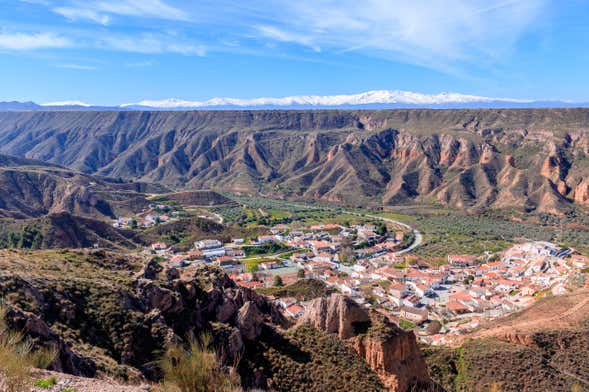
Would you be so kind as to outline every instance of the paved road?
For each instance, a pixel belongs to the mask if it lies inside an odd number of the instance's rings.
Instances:
[[[396,255],[401,255],[410,252],[414,249],[421,245],[423,241],[423,237],[421,233],[416,229],[402,222],[398,221],[392,219],[374,215],[367,214],[363,214],[350,211],[343,211],[349,214],[365,217],[368,217],[374,219],[383,221],[401,226],[411,230],[415,238],[413,243],[408,247],[399,251],[393,253]]]

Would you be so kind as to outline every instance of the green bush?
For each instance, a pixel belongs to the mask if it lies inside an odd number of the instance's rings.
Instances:
[[[410,321],[405,319],[400,319],[399,324],[400,327],[404,329],[409,330],[416,328],[416,325]]]
[[[40,388],[49,389],[53,386],[57,384],[57,379],[53,376],[52,376],[45,379],[39,380],[34,383],[35,386]]]

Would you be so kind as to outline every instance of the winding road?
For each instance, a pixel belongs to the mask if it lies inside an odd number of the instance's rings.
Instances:
[[[394,252],[395,255],[401,255],[410,252],[414,249],[421,245],[423,241],[423,235],[416,229],[412,227],[405,223],[388,218],[383,217],[375,215],[365,214],[349,211],[344,211],[345,213],[362,217],[367,217],[373,219],[379,220],[404,227],[411,230],[415,238],[412,244],[408,247],[399,251]]]

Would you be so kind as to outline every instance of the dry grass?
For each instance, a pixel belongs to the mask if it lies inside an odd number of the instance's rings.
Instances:
[[[56,354],[56,350],[42,350],[34,351],[32,344],[22,333],[18,332],[10,331],[5,321],[5,310],[4,306],[0,304],[0,391],[13,392],[29,391],[31,384],[30,372],[33,367],[47,367],[54,359]]]
[[[161,362],[162,369],[164,372],[164,381],[162,387],[163,391],[196,392],[225,392],[241,390],[237,378],[227,374],[217,365],[215,353],[210,348],[211,335],[205,334],[198,340],[194,338],[189,339],[188,348],[182,346],[177,344],[171,345],[166,352]]]

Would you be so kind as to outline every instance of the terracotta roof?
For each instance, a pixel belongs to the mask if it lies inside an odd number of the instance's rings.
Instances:
[[[241,281],[235,282],[240,286],[252,289],[263,287],[264,287],[264,284],[260,282],[250,281],[249,282],[243,281]]]
[[[473,297],[469,294],[463,291],[459,291],[450,295],[451,298],[460,301],[472,301],[473,299]]]
[[[449,310],[453,312],[462,312],[469,311],[469,308],[467,307],[463,304],[457,301],[448,301],[446,305],[448,310]]]
[[[291,314],[293,314],[293,315],[304,311],[304,308],[299,305],[293,304],[295,305],[288,306],[286,310]]]

